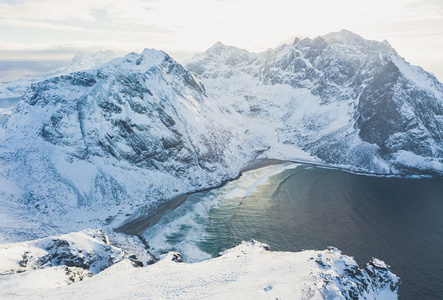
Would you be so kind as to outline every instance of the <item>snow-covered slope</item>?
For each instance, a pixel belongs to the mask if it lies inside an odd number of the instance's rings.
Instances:
[[[10,118],[0,131],[0,201],[3,208],[1,212],[0,241],[33,238],[105,225],[112,221],[114,226],[123,220],[125,214],[133,212],[137,206],[156,203],[175,195],[216,185],[237,175],[240,168],[246,164],[255,153],[252,144],[248,146],[230,126],[219,109],[209,101],[203,88],[193,75],[163,52],[147,49],[141,54],[132,53],[124,57],[116,59],[98,68],[56,77],[33,84],[27,91]]]
[[[270,252],[266,245],[253,241],[238,246],[223,253],[220,257],[193,264],[179,263],[180,257],[175,253],[170,253],[159,262],[144,268],[136,268],[132,262],[125,260],[116,264],[94,276],[73,285],[59,285],[59,289],[53,282],[59,276],[63,278],[62,274],[55,274],[57,269],[45,273],[46,277],[42,276],[33,282],[21,274],[0,277],[0,296],[11,298],[43,297],[47,299],[128,299],[199,299],[203,298],[218,299],[248,299],[252,297],[260,299],[397,299],[399,279],[389,271],[385,263],[373,258],[364,268],[360,269],[353,258],[343,255],[335,248],[323,251],[305,251],[296,253],[278,252]]]
[[[195,56],[186,66],[202,80],[209,95],[226,107],[226,111],[242,120],[238,123],[245,128],[246,134],[266,142],[270,148],[268,155],[276,157],[299,158],[299,147],[328,163],[368,172],[383,173],[443,173],[443,85],[433,76],[405,62],[387,42],[368,41],[351,32],[344,30],[313,39],[296,39],[292,44],[286,45],[257,54],[218,43],[205,52]]]

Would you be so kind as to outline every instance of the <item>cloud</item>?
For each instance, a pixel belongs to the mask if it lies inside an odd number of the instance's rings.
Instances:
[[[62,21],[65,20],[75,20],[94,21],[94,17],[89,12],[89,6],[81,6],[86,2],[82,0],[72,1],[73,2],[50,0],[36,0],[38,1],[22,0],[24,1],[9,3],[0,3],[0,18],[9,18],[12,16],[17,19],[29,19],[40,20],[45,19]]]
[[[82,27],[65,25],[61,24],[56,24],[48,22],[40,21],[35,21],[16,19],[0,19],[0,25],[12,27],[33,28],[37,28],[44,29],[62,31],[90,31],[91,29],[86,28]]]
[[[20,1],[0,0],[0,32],[2,43],[9,43],[8,50],[14,45],[30,50],[34,47],[44,48],[48,50],[60,49],[103,48],[121,48],[138,50],[144,47],[149,47],[172,51],[202,51],[218,41],[255,51],[259,51],[276,46],[293,34],[314,37],[345,28],[356,32],[366,38],[381,40],[387,38],[402,53],[413,52],[424,47],[441,49],[439,40],[443,40],[443,0],[381,0],[365,1],[343,0],[328,1],[324,0],[151,0],[93,0],[24,0]]]
[[[124,22],[128,22],[132,19],[139,21],[146,20],[145,13],[150,11],[152,1],[134,0],[119,1],[115,0],[93,0],[95,1],[83,0],[70,1],[62,0],[24,0],[22,1],[7,1],[0,2],[0,18],[8,18],[12,16],[17,19],[28,20],[52,20],[61,21],[78,20],[90,22],[96,22],[107,17],[117,23]]]
[[[443,2],[440,0],[418,0],[412,3],[415,7],[420,7],[426,6],[424,7],[443,9]]]
[[[160,34],[169,33],[173,32],[157,26],[146,26],[142,28],[137,28],[133,30],[126,29],[126,30],[111,28],[93,28],[86,26],[75,26],[60,24],[53,21],[45,20],[33,21],[29,20],[11,19],[0,19],[0,25],[11,27],[20,28],[45,29],[43,30],[62,31],[64,32],[69,31],[82,32],[86,32],[90,34],[102,34],[106,33],[113,34],[138,35]]]

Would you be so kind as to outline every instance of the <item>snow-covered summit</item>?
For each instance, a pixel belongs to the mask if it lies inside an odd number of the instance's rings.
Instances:
[[[111,50],[105,50],[107,51],[89,52],[78,52],[67,66],[58,70],[61,74],[56,75],[67,74],[74,72],[98,67],[115,58],[120,57],[117,53]]]
[[[357,48],[361,53],[372,51],[383,53],[397,54],[396,52],[390,45],[386,40],[382,42],[375,41],[371,40],[367,40],[360,36],[348,30],[344,29],[338,32],[333,32],[318,38],[326,40],[329,43],[334,44],[338,46],[345,47],[351,47],[350,53],[355,52]]]
[[[332,32],[327,34],[323,36],[323,38],[332,41],[336,41],[340,43],[353,44],[362,42],[366,41],[361,36],[346,29],[343,29],[338,32]]]

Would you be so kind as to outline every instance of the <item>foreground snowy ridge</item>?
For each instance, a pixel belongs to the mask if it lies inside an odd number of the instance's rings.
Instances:
[[[81,232],[73,233],[55,237],[50,237],[28,242],[12,244],[6,244],[0,245],[0,275],[6,275],[57,266],[64,266],[80,268],[95,274],[103,270],[124,258],[125,254],[122,250],[110,245],[109,239],[102,230],[86,230]]]
[[[160,262],[142,268],[133,260],[125,259],[122,251],[107,244],[105,235],[99,230],[89,230],[81,232],[27,243],[3,245],[0,249],[0,269],[20,270],[21,273],[0,276],[0,298],[32,298],[59,299],[65,298],[88,299],[128,299],[194,299],[198,298],[225,299],[231,297],[246,299],[252,297],[264,299],[396,299],[399,285],[399,278],[392,274],[384,263],[376,259],[371,260],[363,269],[359,268],[353,258],[343,255],[335,248],[323,251],[304,251],[296,253],[282,252],[270,252],[268,246],[255,241],[245,242],[234,248],[221,253],[220,257],[193,264],[180,263],[180,256],[176,253],[170,253],[164,256]],[[49,260],[44,259],[52,249],[47,242],[65,241],[65,246],[57,250],[66,259],[60,263],[51,265]],[[68,258],[74,253],[85,260],[76,262],[78,266],[68,267],[74,262]],[[86,258],[93,248],[96,253],[95,260]],[[94,275],[80,266],[93,266]],[[16,256],[26,247],[30,248],[23,257]],[[36,249],[46,254],[39,257]],[[23,266],[32,264],[36,268]],[[46,266],[39,263],[46,260]],[[105,271],[97,272],[107,267]]]

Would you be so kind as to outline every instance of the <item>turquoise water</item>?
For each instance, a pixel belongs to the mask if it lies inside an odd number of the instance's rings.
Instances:
[[[243,241],[253,239],[269,244],[274,251],[298,251],[302,249],[324,249],[328,246],[335,246],[345,254],[354,256],[361,266],[375,256],[391,265],[391,270],[403,279],[400,291],[401,299],[442,299],[443,283],[443,180],[435,178],[408,179],[364,176],[336,170],[302,165],[287,165],[269,167],[247,173],[242,178],[219,189],[193,195],[178,209],[161,219],[161,224],[145,232],[146,238],[151,238],[154,251],[164,252],[171,250],[182,252],[189,262],[210,257]]]

